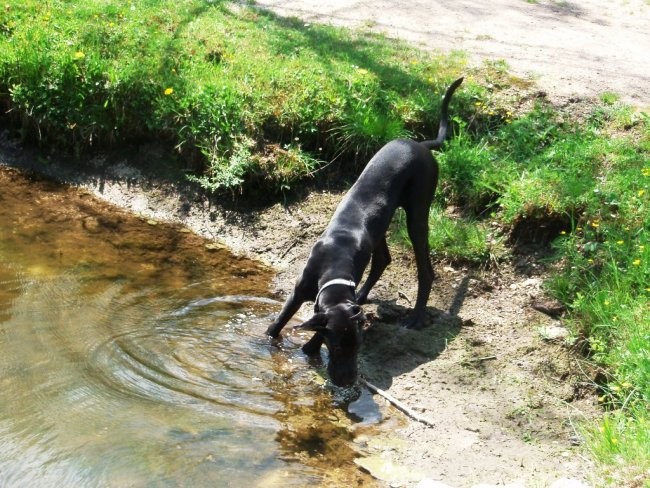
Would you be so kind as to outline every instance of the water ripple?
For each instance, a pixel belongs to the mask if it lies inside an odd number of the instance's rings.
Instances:
[[[97,379],[120,394],[212,412],[219,415],[247,415],[249,422],[266,422],[279,408],[273,389],[264,382],[264,378],[271,379],[273,375],[268,345],[265,339],[257,335],[266,321],[247,308],[247,304],[275,304],[275,300],[234,294],[233,296],[198,299],[150,319],[148,324],[141,324],[140,329],[115,334],[93,348],[90,361]]]

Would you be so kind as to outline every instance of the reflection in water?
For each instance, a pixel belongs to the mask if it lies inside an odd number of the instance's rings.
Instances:
[[[315,483],[356,484],[370,481],[354,468],[349,422],[342,411],[332,407],[331,395],[314,381],[314,370],[306,366],[297,345],[286,339],[281,352],[271,347],[262,333],[279,304],[265,296],[271,273],[250,260],[206,248],[202,239],[177,227],[158,224],[109,209],[82,191],[66,190],[50,182],[28,181],[14,171],[0,169],[0,450],[0,486],[302,486]]]

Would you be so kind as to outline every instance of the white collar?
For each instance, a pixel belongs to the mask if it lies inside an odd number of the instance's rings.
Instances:
[[[314,302],[314,312],[318,312],[319,309],[318,300],[320,296],[324,289],[330,286],[335,285],[345,285],[350,287],[355,291],[357,284],[353,281],[339,278],[340,279],[334,279],[329,281],[322,285],[318,291],[317,295]]]

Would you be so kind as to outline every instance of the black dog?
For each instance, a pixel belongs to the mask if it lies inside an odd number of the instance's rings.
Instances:
[[[370,291],[391,260],[385,235],[395,210],[400,206],[405,209],[408,233],[413,246],[417,267],[418,289],[415,307],[404,326],[417,329],[423,327],[426,315],[425,309],[434,276],[429,256],[428,233],[428,217],[438,178],[438,166],[430,151],[440,148],[447,134],[448,122],[448,107],[453,93],[464,79],[460,78],[451,84],[443,98],[438,136],[435,140],[419,142],[403,139],[390,141],[373,157],[338,207],[329,225],[314,246],[301,276],[278,317],[267,330],[268,336],[277,337],[282,329],[305,301],[315,301],[315,315],[297,328],[317,332],[302,350],[307,354],[317,353],[324,341],[329,351],[328,373],[333,383],[340,386],[350,386],[357,378],[357,354],[361,342],[360,325],[365,319],[360,305],[365,302]],[[364,286],[355,294],[356,286],[369,262],[372,263]]]

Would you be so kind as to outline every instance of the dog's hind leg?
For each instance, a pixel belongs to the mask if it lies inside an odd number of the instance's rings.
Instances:
[[[428,213],[429,205],[422,205],[421,203],[412,206],[406,211],[407,217],[407,227],[409,236],[412,243],[415,256],[417,269],[418,289],[416,301],[414,308],[409,318],[405,321],[403,325],[408,328],[419,329],[425,325],[426,311],[426,304],[428,300],[434,278],[434,273],[429,254],[428,233]]]
[[[369,292],[379,279],[385,269],[391,263],[391,258],[385,237],[384,236],[373,251],[370,270],[366,281],[357,295],[357,303],[361,305],[366,302]]]

